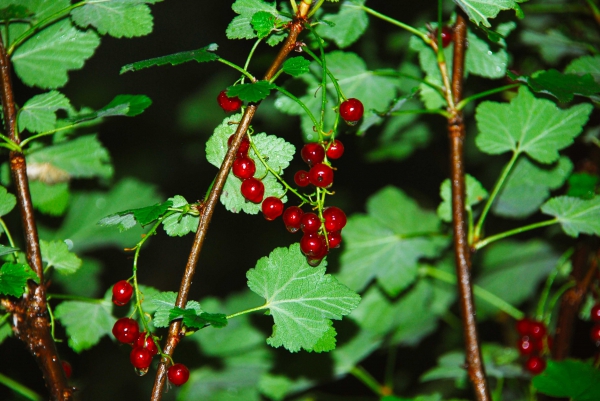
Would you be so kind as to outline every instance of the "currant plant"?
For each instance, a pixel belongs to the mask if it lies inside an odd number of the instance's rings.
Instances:
[[[40,213],[65,216],[58,230],[40,229],[39,253],[30,245],[37,222],[25,217],[25,254],[1,219],[6,238],[0,286],[4,295],[1,334],[12,326],[21,339],[20,307],[41,297],[45,311],[48,297],[61,303],[43,313],[46,332],[27,335],[54,348],[55,329],[64,330],[67,345],[78,354],[97,345],[105,335],[114,340],[114,352],[126,350],[111,369],[154,377],[150,399],[254,400],[375,399],[385,400],[536,399],[545,395],[583,400],[600,399],[598,386],[598,221],[598,130],[600,12],[595,2],[458,0],[420,6],[418,17],[377,0],[232,1],[225,42],[163,56],[149,49],[148,59],[123,66],[122,74],[168,65],[166,74],[193,60],[204,70],[210,62],[231,70],[236,77],[207,96],[223,117],[200,146],[214,170],[202,169],[213,183],[190,196],[158,197],[147,185],[124,179],[107,193],[70,193],[69,179],[112,177],[107,153],[96,138],[76,134],[75,127],[87,127],[108,115],[139,115],[150,103],[146,96],[119,96],[100,111],[75,110],[54,87],[36,73],[25,74],[18,50],[46,32],[48,42],[39,51],[65,38],[51,31],[59,23],[88,35],[136,36],[150,32],[149,1],[90,1],[58,7],[46,2],[6,3],[4,66],[12,66],[23,83],[53,90],[24,103],[15,114],[3,74],[4,146],[10,151],[8,172],[17,154],[27,156],[27,176],[13,172],[11,184],[20,198],[24,184],[30,183],[33,204]],[[239,257],[234,274],[245,275],[248,289],[194,300],[192,286],[221,265],[203,262],[209,225],[219,225],[216,208],[236,214],[262,215],[285,244],[250,262],[239,244],[218,245]],[[185,267],[169,266],[169,273],[183,276],[179,288],[145,286],[142,274],[158,263],[145,256],[163,240],[162,233],[174,238],[195,234]],[[126,248],[129,266],[94,299],[76,283],[97,281],[90,261],[74,254],[111,244]],[[53,362],[41,367],[54,399],[72,399],[65,366],[53,350]],[[10,213],[17,201],[2,187],[0,217]],[[585,352],[572,351],[570,345],[581,330],[590,344]],[[261,242],[261,234],[238,226],[227,229],[246,233],[244,242]],[[0,374],[1,382],[30,399],[37,397]],[[27,33],[11,53],[11,28]],[[346,206],[365,199],[364,212],[346,213]],[[66,293],[53,293],[48,276],[52,278]],[[386,162],[385,168],[361,162]]]

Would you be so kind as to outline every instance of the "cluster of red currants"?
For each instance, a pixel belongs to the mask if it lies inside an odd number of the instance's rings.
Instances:
[[[128,317],[124,317],[117,320],[113,326],[112,331],[113,335],[119,342],[132,345],[133,348],[130,354],[130,362],[138,371],[143,372],[147,371],[151,363],[154,356],[158,354],[158,348],[155,342],[155,337],[150,333],[140,332],[138,322]],[[114,285],[112,290],[113,294],[112,300],[115,305],[122,306],[128,303],[131,299],[133,292],[133,288],[129,282],[125,280],[121,280]],[[167,375],[170,382],[177,386],[184,384],[189,379],[189,371],[185,365],[178,363],[171,366],[168,370]]]
[[[597,345],[595,346],[600,346],[600,303],[595,303],[591,309],[590,316],[591,319],[594,324],[591,330],[590,335],[592,341]]]
[[[232,173],[242,181],[241,188],[241,192],[245,199],[254,203],[261,203],[263,200],[265,190],[264,185],[260,179],[254,177],[256,170],[256,166],[254,160],[248,156],[250,146],[250,142],[247,136],[244,136],[238,150],[232,166]],[[231,135],[228,141],[228,146],[231,146],[234,136],[235,135]]]
[[[545,323],[528,318],[524,318],[516,322],[516,329],[520,336],[517,347],[520,354],[525,357],[524,368],[532,374],[536,375],[542,373],[546,367],[546,361],[542,355],[550,348],[552,339],[548,334]]]

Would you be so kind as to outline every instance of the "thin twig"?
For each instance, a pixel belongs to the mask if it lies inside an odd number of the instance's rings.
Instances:
[[[466,19],[463,14],[459,12],[454,28],[454,47],[452,81],[450,87],[452,94],[452,102],[449,102],[449,111],[452,117],[448,119],[448,132],[450,143],[451,167],[452,208],[455,256],[459,299],[465,339],[466,359],[466,366],[468,374],[474,388],[476,399],[480,401],[489,401],[491,398],[480,351],[475,315],[476,317],[471,279],[471,253],[468,241],[467,222],[465,207],[465,178],[463,145],[466,133],[462,112],[453,107],[462,100],[465,55],[466,47]]]
[[[199,257],[213,213],[234,160],[239,146],[250,125],[259,104],[250,104],[246,109],[235,133],[232,144],[225,157],[201,215],[195,239],[190,252],[176,302],[177,307],[184,308],[186,304],[193,277],[195,273]],[[295,49],[298,36],[303,29],[305,21],[301,15],[294,20],[290,27],[289,34],[280,51],[264,76],[264,80],[270,80],[279,69],[291,51]],[[168,358],[164,357],[159,365],[151,398],[152,401],[157,401],[161,399],[166,378],[166,374],[169,362]],[[181,322],[177,320],[170,324],[168,337],[163,352],[171,357],[180,339]]]
[[[68,386],[67,380],[50,331],[50,324],[47,308],[46,287],[44,280],[40,246],[27,177],[25,156],[20,151],[10,151],[9,156],[9,164],[22,220],[25,239],[26,257],[29,265],[38,277],[39,285],[29,280],[28,285],[28,291],[19,301],[14,303],[12,310],[14,314],[14,331],[17,338],[24,342],[38,364],[42,372],[52,400],[63,401],[71,400],[73,389]],[[10,71],[10,63],[3,44],[0,39],[0,88],[5,127],[9,137],[14,143],[19,144],[19,140],[16,130],[16,113]]]

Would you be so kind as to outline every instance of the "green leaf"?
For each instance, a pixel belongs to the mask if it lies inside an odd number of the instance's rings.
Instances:
[[[501,216],[516,218],[525,218],[538,211],[540,206],[547,200],[550,195],[550,191],[560,188],[562,186],[573,169],[573,165],[569,158],[565,157],[561,157],[558,161],[549,166],[541,166],[532,162],[526,157],[521,157],[516,163],[499,193],[493,207],[494,213]]]
[[[163,227],[166,233],[170,236],[182,236],[186,235],[190,232],[196,232],[199,222],[199,217],[197,214],[193,215],[188,213],[189,209],[189,203],[181,196],[178,195],[168,200],[172,203],[172,208],[183,208],[185,211],[175,214],[170,215],[163,220]]]
[[[600,195],[588,200],[566,196],[554,197],[541,206],[541,211],[546,214],[556,217],[564,232],[569,236],[576,237],[581,233],[589,234],[600,235]]]
[[[161,0],[115,0],[111,1],[95,0],[86,2],[82,7],[75,8],[71,13],[73,21],[83,29],[91,25],[102,35],[107,34],[117,38],[126,37],[128,38],[147,35],[152,31],[153,25],[153,21],[150,9],[145,3],[154,3]]]
[[[573,143],[573,139],[581,133],[583,125],[587,122],[592,108],[591,104],[580,104],[564,110],[558,109],[553,102],[543,99],[536,99],[525,87],[521,87],[517,96],[508,104],[487,101],[482,103],[477,107],[476,116],[479,133],[476,138],[476,143],[481,151],[491,154],[499,154],[509,151],[516,153],[526,153],[535,160],[542,163],[551,163],[559,159],[559,151]]]
[[[360,6],[364,4],[364,0],[356,1],[344,1],[340,6],[338,14],[325,14],[320,18],[331,22],[331,25],[325,24],[318,25],[316,30],[319,35],[324,38],[333,40],[339,48],[344,48],[350,46],[360,38],[368,26],[369,20],[366,12]]]
[[[557,265],[559,256],[547,242],[536,239],[525,242],[520,242],[508,239],[495,243],[485,248],[481,262],[481,273],[473,282],[477,285],[516,307],[534,296],[531,289],[537,287]],[[498,313],[497,307],[490,304],[484,299],[477,298],[477,317],[482,320]]]
[[[28,265],[24,264],[4,263],[0,268],[0,294],[2,294],[17,297],[21,297],[26,291],[27,280],[33,280],[38,282],[38,278],[36,274]]]
[[[332,276],[325,273],[325,262],[316,268],[309,266],[304,255],[300,251],[298,243],[286,248],[277,248],[267,257],[261,258],[255,267],[247,272],[248,284],[249,288],[267,300],[263,308],[268,309],[275,322],[271,336],[267,339],[267,343],[274,347],[283,346],[291,352],[296,352],[302,349],[311,350],[330,328],[329,319],[340,319],[351,312],[359,304],[360,296],[341,284]]]
[[[148,297],[146,301],[149,307],[155,310],[154,314],[153,325],[156,327],[169,327],[171,311],[175,308],[175,304],[178,294],[175,292],[161,292],[149,297]],[[191,300],[186,303],[186,310],[192,310],[199,315],[203,313],[203,310],[198,302]]]
[[[67,71],[83,68],[84,61],[92,56],[100,41],[97,35],[92,31],[81,31],[72,26],[70,20],[62,20],[42,30],[23,43],[14,53],[12,57],[15,72],[23,82],[30,86],[37,86],[44,89],[51,89],[60,87],[66,84],[68,80]]]
[[[65,275],[54,275],[52,278],[53,282],[57,283],[69,294],[87,297],[97,297],[104,289],[100,277],[103,269],[101,263],[93,259],[83,258],[81,267],[74,273],[67,276]]]
[[[112,226],[116,225],[121,232],[132,227],[138,222],[142,227],[151,223],[158,219],[161,216],[173,205],[173,201],[167,200],[166,202],[158,203],[154,205],[141,208],[127,210],[105,217],[97,223],[102,226]]]
[[[158,57],[137,62],[125,65],[120,69],[120,74],[131,71],[136,71],[154,66],[160,66],[170,64],[174,66],[190,61],[195,61],[199,63],[214,61],[219,59],[219,56],[215,52],[218,48],[218,44],[213,43],[200,49],[190,51],[186,51],[164,56]]]
[[[87,135],[71,140],[62,142],[33,151],[29,156],[28,161],[31,165],[36,164],[43,165],[46,163],[53,167],[63,171],[67,173],[69,177],[80,178],[90,178],[94,177],[109,178],[113,175],[113,168],[110,162],[110,156],[108,152],[99,141],[96,135]]]
[[[226,326],[228,322],[225,314],[218,313],[214,314],[205,312],[199,313],[192,309],[184,309],[176,307],[169,311],[169,321],[172,321],[176,319],[182,319],[184,325],[191,328],[201,329],[208,325],[217,328],[222,328]]]
[[[443,86],[442,79],[434,50],[415,35],[410,38],[410,48],[418,53],[419,63],[423,72],[425,73],[425,81],[432,85],[419,83],[419,93],[421,100],[427,109],[438,109],[446,106],[446,101],[440,92],[433,88],[440,88]],[[443,50],[445,57],[448,70],[452,68],[452,59],[453,44]]]
[[[11,4],[6,7],[0,9],[0,20],[5,21],[26,19],[35,14],[25,6],[19,5]]]
[[[284,72],[295,77],[297,77],[308,72],[309,72],[309,67],[311,62],[305,58],[300,56],[289,58],[283,63],[282,68]]]
[[[60,216],[64,214],[67,209],[70,199],[69,184],[66,182],[51,184],[47,184],[41,181],[34,180],[30,180],[29,187],[34,208],[45,214],[52,216]]]
[[[472,210],[472,206],[473,206],[488,198],[488,193],[478,180],[468,174],[465,176],[466,190],[466,201],[465,203],[467,210]],[[448,222],[452,222],[451,205],[451,193],[450,180],[446,178],[441,185],[440,190],[440,194],[442,201],[437,210],[437,213],[441,220]]]
[[[563,103],[572,101],[574,96],[577,95],[589,97],[596,94],[600,93],[600,84],[595,81],[591,74],[582,75],[572,74],[563,74],[553,68],[547,71],[539,71],[535,73],[530,77],[526,76],[513,77],[515,80],[526,83],[535,92],[547,94],[553,96]]]
[[[490,27],[491,25],[488,19],[495,18],[500,11],[505,10],[514,9],[518,17],[521,16],[522,12],[518,4],[527,0],[453,0],[468,16],[477,26],[481,24],[486,27]]]
[[[266,98],[270,93],[271,89],[275,88],[275,85],[267,81],[258,81],[254,83],[241,84],[232,86],[227,88],[227,93],[229,97],[239,97],[242,101],[253,102],[258,102]]]
[[[574,60],[566,67],[565,72],[567,74],[575,74],[582,75],[591,74],[594,78],[597,83],[600,83],[600,55],[593,56],[587,55]]]
[[[15,207],[16,203],[16,198],[13,194],[9,193],[4,187],[0,186],[0,217],[8,214]]]
[[[102,337],[112,332],[112,328],[116,319],[112,314],[112,289],[109,289],[103,298],[99,302],[65,301],[59,304],[54,311],[54,316],[65,328],[69,346],[76,352],[79,353],[92,347],[98,343]]]
[[[337,332],[333,326],[333,322],[329,320],[329,328],[320,339],[318,339],[314,346],[308,351],[317,353],[333,351],[336,347],[336,338]]]
[[[505,49],[506,44],[504,39],[500,39],[492,50],[489,42],[480,38],[469,29],[467,36],[468,48],[467,46],[465,65],[468,72],[475,75],[487,78],[496,79],[505,77],[508,63],[508,55]],[[513,21],[502,25],[497,28],[505,36],[517,26]]]
[[[124,209],[142,207],[150,203],[156,203],[161,199],[153,187],[133,179],[125,179],[115,184],[110,192],[91,191],[73,194],[69,208],[64,221],[59,230],[53,233],[47,233],[41,236],[50,239],[63,239],[74,246],[71,249],[78,253],[93,247],[108,246],[116,246],[120,248],[131,246],[139,241],[143,232],[142,228],[137,227],[121,234],[110,227],[102,227],[96,224],[99,220],[108,215]]]
[[[586,173],[574,173],[569,177],[568,181],[569,187],[566,195],[569,196],[578,197],[584,199],[589,199],[593,198],[596,192],[596,187],[600,181],[600,177]]]
[[[439,233],[440,221],[434,212],[421,209],[418,204],[399,189],[388,186],[369,198],[367,205],[367,215],[361,214],[351,216],[344,230],[344,241],[346,245],[341,257],[340,281],[356,291],[362,290],[373,278],[377,278],[378,282],[390,296],[394,296],[407,287],[416,279],[419,259],[437,257],[449,241]]]
[[[42,256],[42,261],[46,263],[46,268],[52,267],[62,274],[67,275],[75,273],[82,265],[82,260],[75,254],[69,251],[67,244],[63,241],[51,241],[51,242],[40,240],[40,244]]]
[[[57,120],[56,111],[61,110],[66,110],[71,108],[69,100],[61,93],[57,91],[53,91],[37,95],[28,100],[19,111],[18,116],[18,122],[19,132],[26,130],[33,132],[42,132],[49,131],[55,128]]]
[[[292,388],[294,383],[291,379],[286,376],[271,374],[267,373],[262,375],[258,384],[258,387],[261,393],[266,396],[270,399],[276,401],[282,401]]]
[[[532,381],[533,386],[541,393],[556,397],[561,397],[568,398],[574,401],[592,401],[600,399],[600,371],[590,364],[576,360],[566,359],[568,360],[558,361],[549,360],[546,369],[540,374],[534,377]]]
[[[281,175],[292,159],[295,152],[295,147],[281,138],[263,133],[252,134],[252,142],[262,157],[267,159],[270,167]],[[239,122],[242,114],[237,114],[227,118],[217,127],[206,145],[207,160],[216,167],[220,168],[228,149],[227,141],[238,127],[230,122]],[[230,172],[221,195],[221,201],[227,210],[236,213],[243,211],[249,214],[258,214],[261,210],[261,205],[247,201],[242,195],[240,189],[241,181]],[[255,151],[252,147],[247,155],[255,162],[256,168],[255,177],[265,177],[262,179],[265,189],[264,197],[275,196],[279,198],[285,203],[287,199],[283,186],[271,172],[269,172],[257,156]]]
[[[69,121],[78,122],[113,116],[125,116],[132,117],[141,114],[148,107],[152,104],[151,99],[144,95],[117,95],[111,102],[99,110],[80,114],[73,116]]]
[[[276,19],[287,20],[290,19],[279,15],[275,2],[270,3],[260,0],[237,0],[232,5],[232,9],[238,14],[227,27],[226,34],[228,39],[251,39],[257,37],[255,30],[252,23],[254,15],[258,13],[267,13],[274,16]],[[257,18],[265,18],[264,16]]]
[[[256,31],[258,39],[262,39],[268,36],[272,30],[276,28],[276,17],[272,14],[268,12],[263,11],[259,11],[253,15],[251,21],[252,28]]]
[[[521,34],[520,38],[523,44],[537,47],[541,55],[543,60],[550,64],[557,64],[562,58],[569,57],[577,57],[588,54],[589,51],[586,43],[570,39],[560,29],[548,29],[543,32],[539,32],[529,29],[524,29]]]
[[[19,248],[15,248],[3,245],[0,244],[0,256],[3,256],[20,250]]]

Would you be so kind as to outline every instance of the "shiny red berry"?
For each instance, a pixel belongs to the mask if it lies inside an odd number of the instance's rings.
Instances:
[[[139,326],[136,320],[124,317],[117,320],[114,325],[112,331],[113,334],[118,341],[122,343],[132,343],[138,339],[139,333]]]
[[[444,48],[448,47],[453,40],[453,31],[450,27],[446,26],[445,25],[442,29],[441,35],[442,43],[443,48]],[[437,41],[438,37],[438,29],[435,29],[432,34],[433,38],[433,40]]]
[[[600,342],[600,324],[595,324],[592,328],[590,334],[590,336],[593,342],[596,343]]]
[[[300,170],[295,173],[294,177],[294,181],[298,187],[304,187],[310,184],[309,175],[308,177],[308,172],[304,170]]]
[[[329,232],[338,231],[345,227],[347,220],[345,213],[339,208],[334,206],[326,207],[323,211],[323,216],[325,220],[325,229]]]
[[[591,309],[590,313],[590,317],[593,322],[600,322],[600,303],[596,303]]]
[[[188,381],[189,377],[189,371],[186,366],[180,363],[176,363],[169,368],[167,374],[168,379],[172,384],[176,386],[180,386],[184,384]]]
[[[535,355],[533,355],[526,360],[524,367],[526,370],[534,375],[540,374],[541,373],[545,370],[546,366],[546,362],[542,357]]]
[[[246,135],[243,137],[237,152],[237,157],[247,157],[249,149],[250,149],[250,141]],[[235,134],[232,134],[228,139],[228,147],[231,147],[232,145]]]
[[[156,355],[158,353],[158,349],[152,335],[148,335],[148,337],[146,332],[141,332],[143,333],[140,333],[137,339],[134,344],[133,343],[134,348],[146,348],[152,355]]]
[[[529,336],[533,339],[540,341],[545,337],[547,333],[546,327],[543,322],[533,321],[530,323],[529,332]]]
[[[321,225],[321,221],[315,213],[310,212],[308,213],[304,213],[301,219],[300,228],[305,234],[309,234],[316,233],[320,229]]]
[[[522,336],[528,336],[530,332],[530,327],[532,320],[528,318],[524,318],[517,321],[515,327],[518,333]]]
[[[304,213],[300,207],[296,206],[289,206],[284,212],[282,218],[287,230],[292,233],[299,231],[302,217]]]
[[[227,97],[227,91],[223,89],[219,94],[217,98],[218,104],[224,111],[229,112],[237,111],[242,105],[242,101],[237,97]]]
[[[255,203],[259,203],[263,200],[264,192],[264,184],[259,180],[253,177],[251,177],[242,181],[241,188],[241,192],[244,197],[251,202]]]
[[[323,161],[325,157],[325,151],[321,144],[317,143],[309,143],[305,144],[301,150],[301,156],[304,161],[310,166],[312,166]]]
[[[133,288],[129,282],[125,280],[121,280],[113,285],[112,292],[112,301],[115,305],[120,306],[127,304],[130,300],[132,296],[133,292]]]
[[[283,213],[284,205],[281,199],[274,197],[268,197],[263,200],[262,207],[262,211],[265,218],[270,221],[278,217]]]
[[[256,171],[256,167],[254,161],[247,157],[237,157],[234,161],[232,167],[232,171],[235,176],[242,180],[252,177]]]
[[[521,355],[528,355],[532,354],[534,350],[537,350],[536,344],[533,340],[526,336],[520,338],[518,342],[517,347],[518,350]]]
[[[133,366],[138,369],[145,369],[149,367],[152,361],[153,356],[149,350],[145,348],[139,347],[134,347],[130,354],[130,360]]]
[[[325,241],[324,237],[320,236],[323,243],[323,246],[321,247],[319,251],[314,252],[311,254],[306,255],[306,259],[308,264],[313,267],[317,267],[321,262],[323,258],[327,255],[329,251],[325,243]]]
[[[307,256],[314,257],[318,257],[322,258],[326,254],[327,248],[324,237],[321,235],[315,233],[307,234],[305,233],[300,241],[300,248],[303,254]]]
[[[61,364],[66,377],[68,379],[71,377],[72,373],[72,367],[69,362],[63,360],[62,362],[61,360]]]
[[[351,123],[355,123],[361,119],[364,113],[364,107],[361,101],[355,98],[351,98],[341,103],[339,110],[340,115],[346,122]]]
[[[310,169],[309,174],[309,179],[311,183],[317,187],[326,188],[332,185],[334,176],[333,171],[331,167],[322,163],[320,163],[315,165]]]
[[[344,146],[341,141],[335,139],[329,146],[327,149],[326,154],[329,159],[334,159],[334,160],[339,158],[343,155],[344,151]]]
[[[340,245],[342,241],[341,231],[334,231],[332,232],[327,232],[327,236],[328,240],[329,248],[338,248]]]

